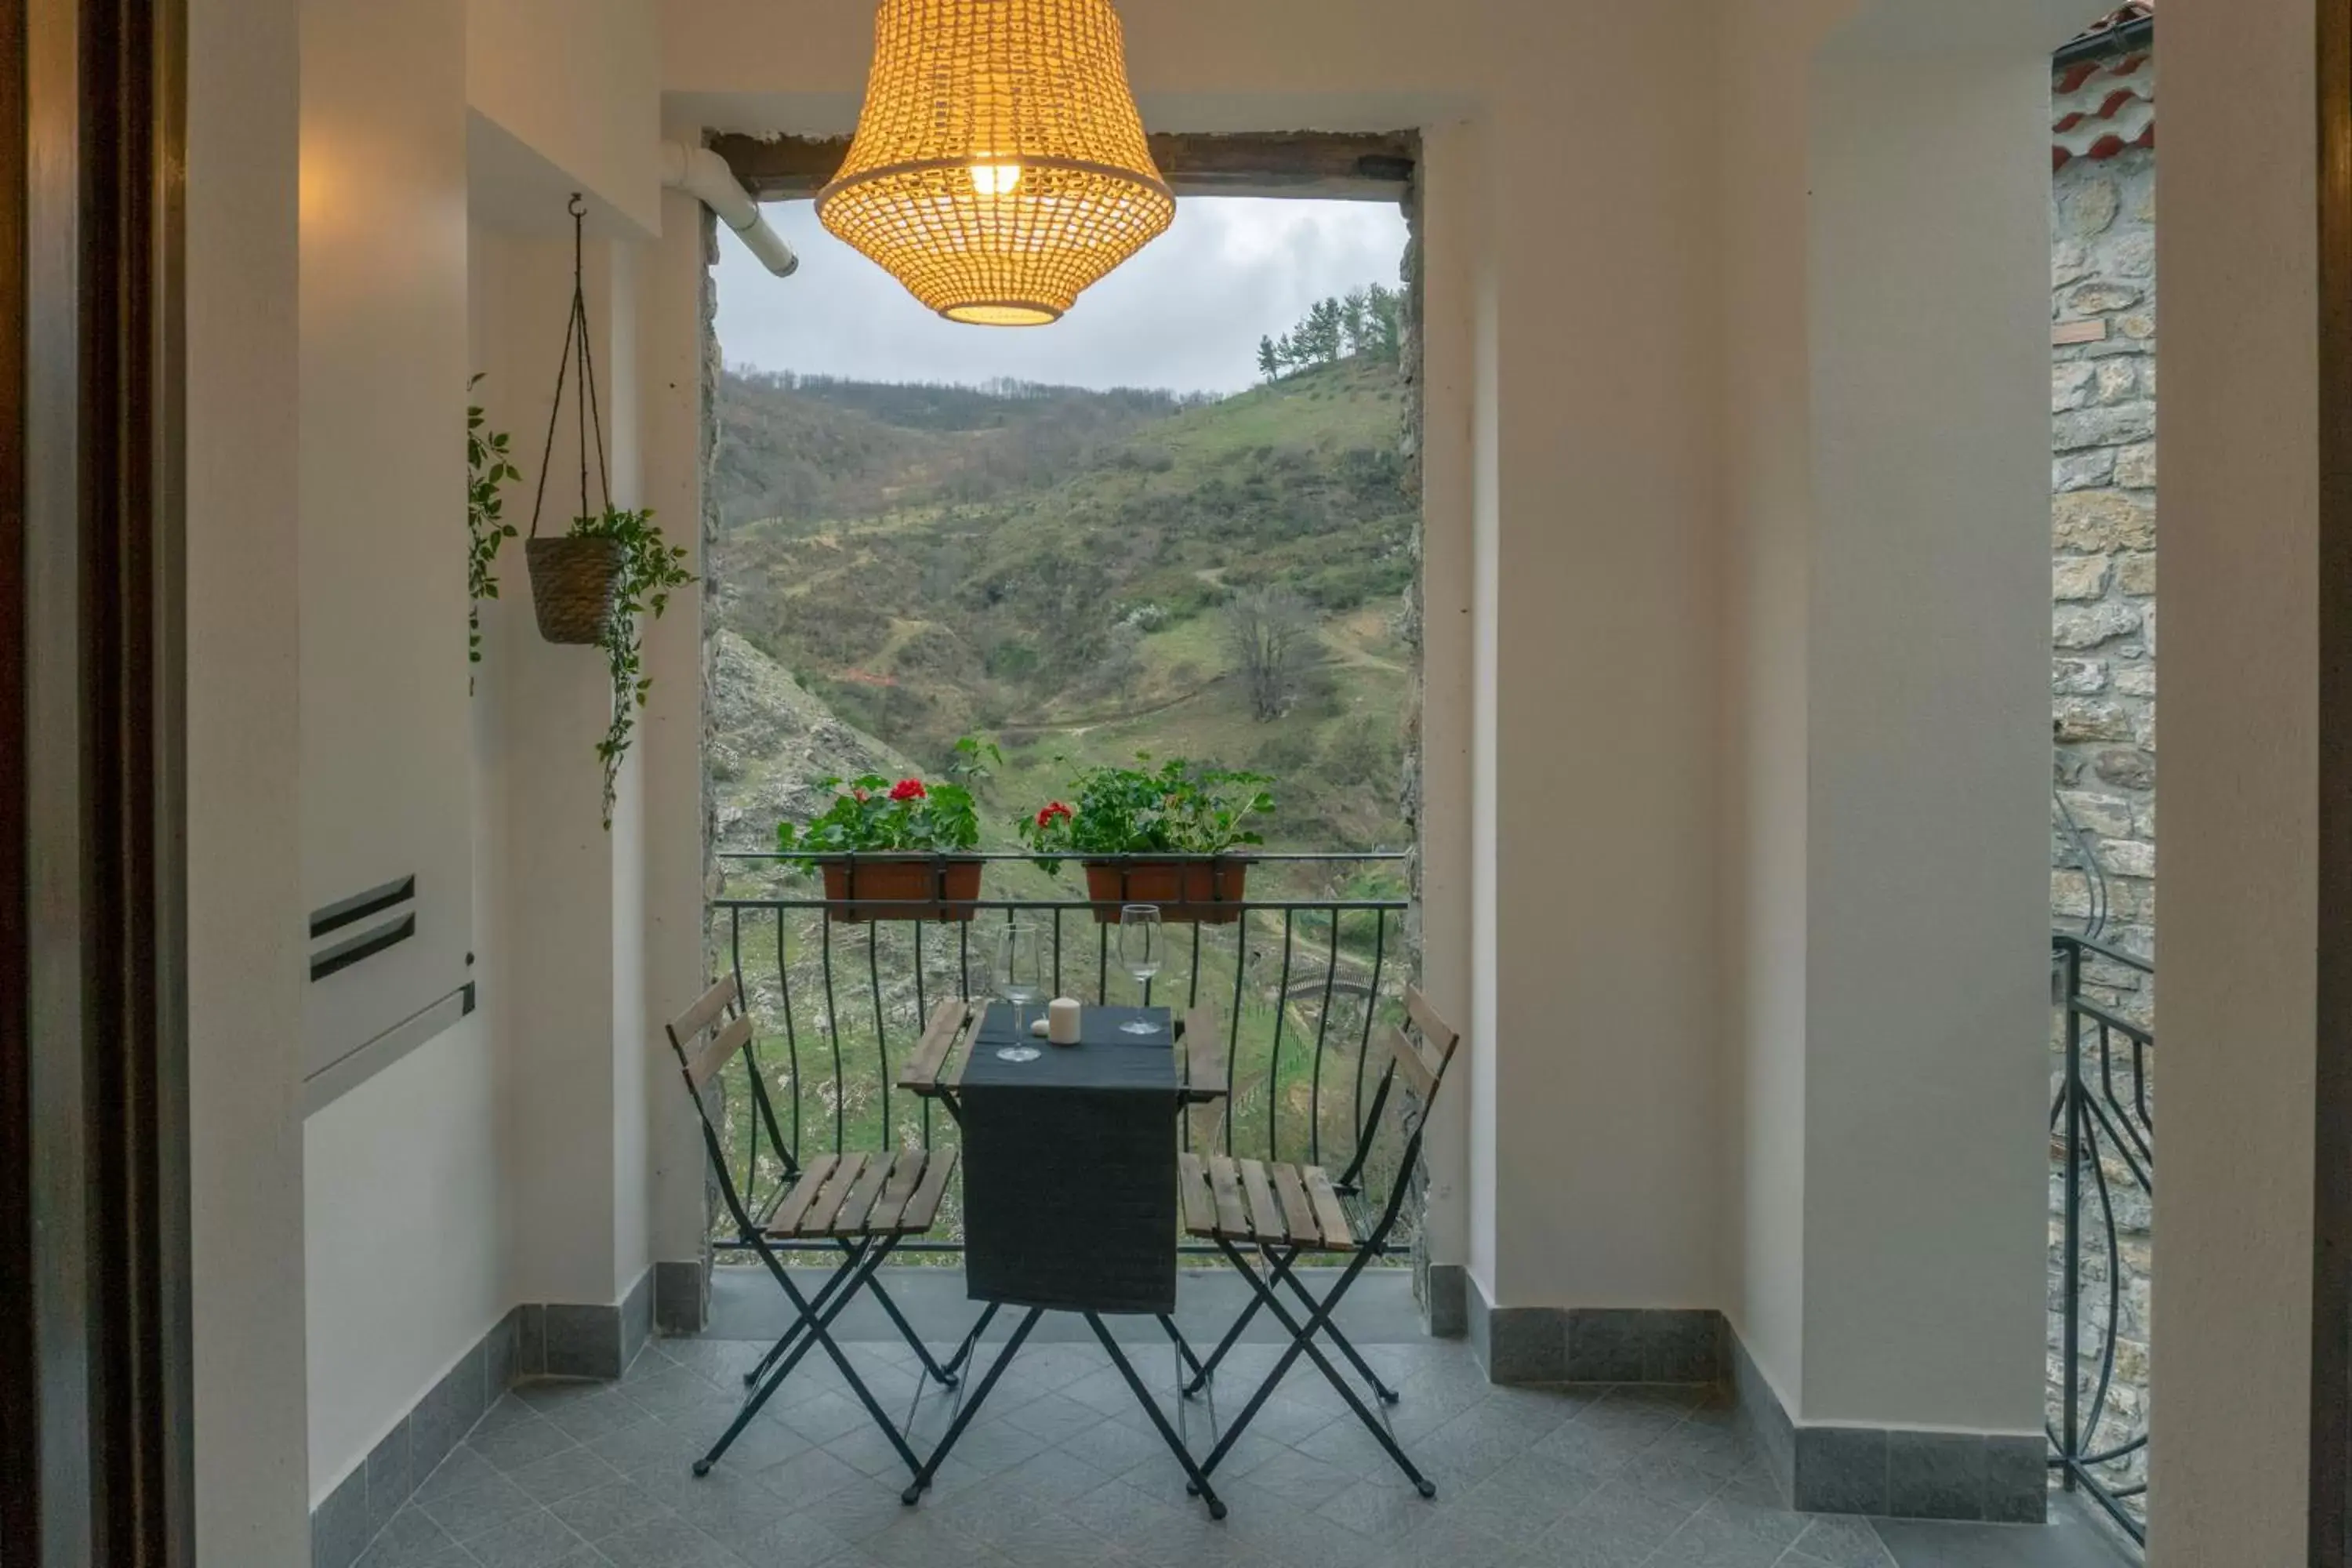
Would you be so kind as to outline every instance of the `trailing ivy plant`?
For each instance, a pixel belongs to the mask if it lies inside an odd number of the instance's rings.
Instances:
[[[613,685],[612,719],[606,734],[596,747],[603,768],[603,808],[604,826],[611,827],[618,771],[631,743],[637,710],[646,705],[653,679],[643,673],[640,617],[648,613],[656,619],[665,612],[671,591],[697,581],[685,568],[686,548],[668,545],[648,510],[623,510],[607,503],[602,513],[575,519],[570,533],[574,537],[609,539],[620,544],[621,555],[612,612],[604,638]]]
[[[503,542],[518,535],[517,527],[503,521],[500,490],[507,482],[520,477],[509,457],[509,435],[488,429],[484,409],[478,405],[468,405],[467,429],[468,558],[468,663],[478,664],[483,659],[478,603],[499,597],[499,583],[492,570]],[[483,378],[478,373],[468,380],[469,392]],[[469,693],[474,686],[469,673]]]

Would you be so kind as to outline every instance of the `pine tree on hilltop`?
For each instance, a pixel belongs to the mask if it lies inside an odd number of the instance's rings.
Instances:
[[[1348,293],[1340,302],[1341,325],[1346,353],[1351,355],[1366,353],[1370,346],[1370,298],[1368,289],[1360,288]]]
[[[1337,363],[1357,356],[1391,366],[1399,363],[1402,350],[1403,292],[1374,283],[1314,302],[1291,330],[1273,338],[1261,338],[1256,359],[1259,374],[1270,384],[1294,372]]]
[[[1401,359],[1402,291],[1387,289],[1376,283],[1368,289],[1367,303],[1369,342],[1366,350],[1381,362],[1395,365]]]
[[[1316,363],[1335,364],[1341,356],[1340,326],[1340,310],[1337,299],[1326,299],[1316,303],[1309,311],[1309,321]]]

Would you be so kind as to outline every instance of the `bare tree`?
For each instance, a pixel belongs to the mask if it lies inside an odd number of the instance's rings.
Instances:
[[[1261,722],[1278,719],[1298,697],[1316,644],[1316,616],[1305,600],[1287,589],[1266,587],[1240,592],[1224,606],[1225,628],[1229,650],[1244,679],[1255,717]]]

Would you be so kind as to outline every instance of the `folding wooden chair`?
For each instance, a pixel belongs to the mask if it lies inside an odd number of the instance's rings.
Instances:
[[[1339,1303],[1367,1266],[1386,1253],[1420,1158],[1427,1114],[1460,1040],[1415,987],[1404,996],[1413,1035],[1390,1025],[1380,1033],[1388,1059],[1359,1133],[1355,1159],[1336,1181],[1319,1166],[1183,1152],[1179,1161],[1182,1211],[1188,1235],[1213,1241],[1253,1288],[1253,1299],[1184,1393],[1192,1394],[1207,1383],[1259,1309],[1273,1313],[1293,1341],[1255,1394],[1228,1426],[1200,1468],[1212,1474],[1301,1354],[1311,1360],[1425,1499],[1436,1491],[1316,1342],[1328,1338],[1383,1403],[1394,1403],[1399,1395],[1385,1385],[1332,1320]],[[1391,1190],[1376,1217],[1368,1214],[1359,1184],[1368,1152],[1400,1075],[1412,1093],[1410,1104],[1399,1096],[1405,1144]],[[1320,1301],[1293,1270],[1303,1254],[1349,1254],[1340,1276]],[[1279,1291],[1285,1285],[1307,1310],[1304,1322],[1293,1315]],[[1255,1269],[1243,1249],[1255,1249],[1267,1271]]]
[[[929,1231],[956,1163],[956,1152],[917,1150],[818,1155],[803,1166],[783,1137],[754,1051],[752,1020],[740,1008],[738,984],[731,976],[716,984],[665,1029],[701,1125],[715,1181],[738,1233],[727,1246],[756,1253],[796,1309],[793,1323],[744,1380],[757,1390],[708,1454],[693,1465],[694,1474],[705,1476],[813,1347],[822,1347],[913,1473],[921,1464],[828,1332],[832,1323],[862,1289],[873,1296],[916,1353],[926,1373],[952,1387],[970,1342],[949,1367],[940,1366],[876,1276],[879,1267],[902,1240]],[[737,1186],[706,1092],[739,1052],[745,1057],[751,1105],[746,1186]],[[840,1264],[813,1298],[803,1293],[780,1261],[779,1251],[813,1248],[840,1254]],[[782,1174],[764,1212],[746,1195],[758,1179],[763,1133]]]

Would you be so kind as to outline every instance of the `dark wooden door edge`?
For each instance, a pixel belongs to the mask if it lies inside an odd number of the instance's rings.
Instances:
[[[0,1279],[11,1288],[0,1317],[0,1559],[12,1567],[167,1568],[194,1563],[184,897],[182,184],[184,167],[184,0],[0,0],[0,70],[10,74],[0,149]]]
[[[25,345],[26,128],[22,114],[0,115],[0,1300],[26,1302],[32,1289],[29,955],[25,616]],[[37,1520],[33,1489],[22,1479],[34,1474],[38,1453],[33,1442],[37,1382],[37,1352],[29,1313],[0,1312],[0,1562],[34,1562]],[[24,102],[26,0],[0,0],[0,104]]]
[[[2347,1525],[2352,1522],[2352,7],[2344,0],[2317,0],[2316,16],[2318,153],[2319,542],[2319,837],[2315,1124],[2315,1197],[2309,1537],[2309,1561],[2319,1568],[2346,1568],[2352,1557]]]

